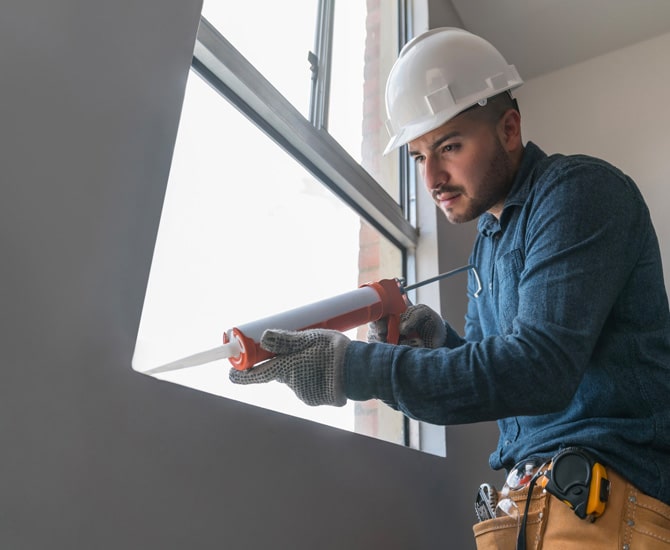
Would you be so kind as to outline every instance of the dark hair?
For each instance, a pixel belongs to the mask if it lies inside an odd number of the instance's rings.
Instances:
[[[518,102],[512,95],[510,91],[506,91],[493,97],[488,100],[487,105],[492,104],[492,108],[499,118],[509,109],[513,109],[519,112]]]
[[[485,120],[495,125],[500,119],[509,109],[513,109],[519,112],[517,100],[513,97],[509,91],[505,91],[487,99],[486,104],[482,106],[478,103],[462,112],[461,114],[466,114],[480,120]]]

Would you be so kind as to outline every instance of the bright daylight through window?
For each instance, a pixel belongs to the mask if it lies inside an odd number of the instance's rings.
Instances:
[[[190,72],[133,362],[139,372],[221,345],[223,332],[233,327],[356,289],[360,284],[378,279],[403,276],[404,251],[401,245],[384,236],[297,160],[241,112],[198,73]],[[379,181],[381,173],[388,174],[382,187],[398,195],[397,157],[381,160],[383,144],[382,84],[397,50],[397,12],[393,2],[346,2],[335,5],[332,101],[338,115],[331,134],[351,156]],[[202,16],[288,100],[288,107],[308,117],[311,72],[307,56],[314,46],[317,1],[305,0],[291,5],[290,31],[276,22],[284,19],[285,4],[261,0],[245,2],[243,6],[206,0]],[[157,375],[164,380],[274,410],[401,443],[404,439],[402,415],[379,403],[352,403],[342,408],[305,406],[283,385],[276,383],[239,387],[228,382],[229,361],[219,360],[202,365]],[[350,338],[365,338],[365,326],[349,331]],[[253,32],[248,32],[247,13],[255,13]],[[368,112],[364,123],[364,104]],[[374,98],[366,90],[374,89]]]

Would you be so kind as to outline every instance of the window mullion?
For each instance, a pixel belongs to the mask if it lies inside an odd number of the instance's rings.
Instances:
[[[400,195],[400,204],[406,217],[414,227],[416,225],[416,176],[413,164],[410,161],[406,146],[402,147],[399,155]],[[410,6],[411,0],[398,0],[398,40],[400,50],[412,37],[412,11]]]
[[[328,126],[328,117],[331,71],[332,49],[334,17],[334,0],[319,0],[314,46],[314,52],[310,51],[308,57],[312,74],[311,81],[311,89],[309,115],[310,121],[316,128],[326,130]]]

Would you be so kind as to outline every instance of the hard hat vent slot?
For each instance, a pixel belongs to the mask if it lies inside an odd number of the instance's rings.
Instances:
[[[445,86],[437,90],[426,96],[425,95],[425,100],[430,110],[431,114],[437,114],[455,105],[455,100],[449,87],[450,86]]]
[[[493,90],[499,90],[504,88],[508,86],[508,81],[507,77],[504,73],[500,73],[486,79],[486,83],[488,87]]]

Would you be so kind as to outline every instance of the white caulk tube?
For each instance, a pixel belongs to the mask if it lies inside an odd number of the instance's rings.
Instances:
[[[260,347],[260,340],[265,330],[269,329],[292,330],[296,331],[317,328],[331,329],[343,332],[382,318],[388,318],[388,343],[397,343],[399,336],[398,327],[400,314],[407,309],[408,303],[399,281],[395,279],[386,279],[366,284],[355,290],[235,327],[226,331],[223,335],[223,345],[142,372],[152,375],[191,367],[227,358],[237,370],[246,370],[274,355]]]
[[[346,293],[235,327],[224,333],[224,346],[236,342],[240,349],[239,355],[229,357],[231,363],[237,370],[245,370],[273,355],[260,347],[260,340],[265,329],[304,330],[314,328],[334,329],[343,332],[385,317],[389,317],[389,333],[386,341],[396,344],[399,338],[398,331],[399,315],[406,310],[408,303],[397,279],[386,279],[364,285],[357,289]]]

